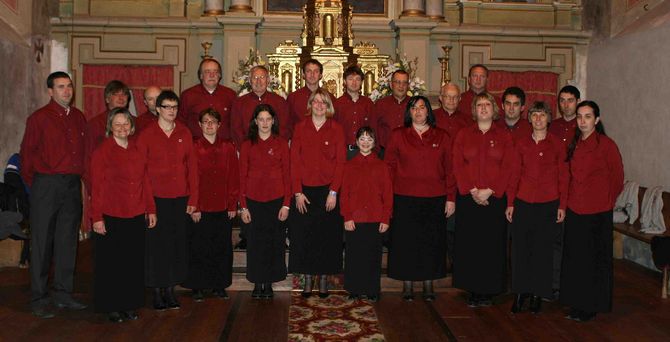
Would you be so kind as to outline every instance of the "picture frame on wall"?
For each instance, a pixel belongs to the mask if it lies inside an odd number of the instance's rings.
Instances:
[[[264,13],[273,14],[302,14],[302,7],[308,1],[304,0],[264,0]],[[362,0],[350,1],[348,3],[354,6],[354,14],[359,15],[382,16],[386,16],[388,9],[388,0]]]

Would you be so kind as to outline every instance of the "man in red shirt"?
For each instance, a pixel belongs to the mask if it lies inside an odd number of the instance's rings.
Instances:
[[[459,109],[464,115],[466,119],[470,119],[472,116],[472,103],[474,96],[483,92],[487,92],[487,86],[489,71],[487,67],[481,64],[476,64],[470,67],[468,75],[468,83],[469,89],[461,94],[461,101],[459,105]],[[499,108],[502,108],[502,104],[499,98],[495,97],[496,102]]]
[[[312,93],[319,87],[319,83],[322,77],[323,71],[323,66],[317,59],[308,59],[302,66],[302,71],[305,82],[305,86],[295,91],[288,95],[287,102],[288,101],[291,120],[291,132],[296,124],[300,122],[307,117],[311,117],[311,113],[307,113],[307,102]],[[328,93],[332,103],[335,99],[332,94]]]
[[[463,113],[460,112],[458,108],[460,101],[460,89],[456,84],[448,83],[441,87],[439,98],[441,107],[433,111],[436,121],[437,127],[444,129],[449,135],[452,141],[455,139],[456,135],[460,129],[474,122],[472,118],[466,119]]]
[[[156,101],[161,92],[160,88],[156,86],[150,86],[146,88],[143,96],[144,98],[144,103],[147,108],[146,112],[138,116],[135,120],[135,136],[144,128],[148,125],[158,120],[158,113],[156,107]]]
[[[345,142],[347,149],[347,160],[351,159],[358,154],[358,148],[356,144],[356,137],[358,130],[362,127],[369,126],[375,130],[376,122],[373,117],[373,102],[367,97],[361,95],[361,88],[364,75],[361,69],[357,66],[349,66],[344,73],[344,77],[346,92],[334,102],[335,112],[334,119],[343,126]]]
[[[387,96],[377,101],[374,108],[374,115],[377,120],[378,139],[381,150],[380,155],[383,159],[383,150],[386,146],[390,138],[393,129],[404,126],[404,115],[409,99],[407,95],[409,84],[409,75],[406,71],[398,70],[392,74],[391,83],[392,96]]]
[[[275,112],[279,121],[280,136],[288,140],[290,139],[291,127],[289,127],[289,107],[287,101],[280,96],[272,92],[267,89],[270,77],[269,72],[266,67],[258,65],[252,68],[249,75],[252,91],[249,93],[235,99],[232,109],[231,124],[232,134],[233,140],[239,150],[243,141],[247,139],[250,124],[255,108],[260,104],[269,104]]]
[[[201,137],[202,133],[199,124],[199,115],[204,109],[213,108],[221,115],[221,122],[218,132],[218,136],[225,139],[231,139],[231,119],[230,112],[237,93],[231,89],[219,84],[222,76],[221,65],[214,59],[203,59],[200,64],[198,70],[199,84],[185,90],[181,93],[178,114],[178,119],[183,123],[185,123],[192,133],[193,137]]]
[[[48,277],[50,272],[52,256],[54,260],[53,301],[56,307],[77,310],[85,309],[87,306],[72,299],[74,270],[81,213],[81,184],[80,177],[84,170],[84,145],[85,119],[83,113],[70,105],[73,97],[73,84],[68,74],[64,72],[54,72],[47,77],[48,93],[52,100],[28,117],[20,152],[22,159],[21,175],[26,184],[31,187],[31,209],[30,213],[31,231],[31,263],[30,267],[31,285],[31,306],[32,314],[41,318],[52,318],[55,314],[47,307],[50,301],[49,296]]]
[[[529,137],[532,133],[532,128],[529,122],[522,118],[522,114],[525,109],[525,93],[520,87],[508,87],[503,94],[503,102],[504,118],[495,122],[501,127],[508,130],[512,134],[515,144],[521,139]]]
[[[577,128],[576,119],[576,108],[580,101],[580,91],[575,87],[571,85],[566,85],[559,91],[558,98],[558,109],[562,117],[553,120],[548,131],[556,135],[564,142],[567,147],[573,138]]]

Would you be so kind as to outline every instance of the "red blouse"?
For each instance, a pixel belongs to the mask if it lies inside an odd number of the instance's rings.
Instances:
[[[199,188],[198,210],[204,212],[236,211],[239,194],[239,169],[236,149],[232,142],[217,137],[213,144],[209,142],[206,138],[202,137],[197,139],[194,143],[194,147],[198,162]]]
[[[189,128],[193,137],[198,137],[202,136],[202,132],[199,126],[199,115],[204,109],[213,108],[221,115],[221,124],[218,130],[217,136],[226,139],[231,139],[231,134],[230,129],[231,123],[230,112],[233,102],[236,97],[236,93],[231,89],[222,85],[218,85],[216,89],[210,94],[204,86],[198,84],[181,92],[178,114],[178,119]]]
[[[288,104],[282,97],[276,94],[269,92],[264,93],[260,98],[252,92],[238,98],[234,101],[231,120],[232,126],[233,141],[235,142],[236,146],[240,147],[243,141],[246,140],[250,124],[255,108],[260,104],[267,104],[272,107],[279,121],[280,135],[287,140],[290,139],[291,131]]]
[[[466,121],[463,114],[457,110],[453,113],[450,116],[447,111],[442,108],[439,108],[435,110],[434,109],[433,113],[435,117],[437,127],[441,128],[446,131],[449,135],[452,141],[455,139],[456,135],[460,129],[470,124],[472,124],[473,120]]]
[[[158,118],[156,114],[155,116],[152,112],[148,111],[144,113],[135,118],[135,135],[139,134],[139,132],[143,130],[145,127],[154,122],[157,122]]]
[[[67,110],[52,99],[47,105],[39,109],[29,116],[26,122],[26,126],[20,150],[21,160],[21,175],[25,183],[30,186],[36,173],[47,174],[71,174],[82,175],[84,171],[84,145],[86,121],[82,112],[72,106]]]
[[[346,160],[343,130],[340,124],[329,118],[317,132],[312,119],[302,121],[295,126],[290,152],[290,161],[292,185],[292,193],[302,193],[302,185],[313,186],[330,185],[330,190],[338,191],[342,181],[343,166]]]
[[[533,139],[532,133],[516,142],[517,162],[512,175],[512,192],[508,195],[512,204],[515,197],[529,203],[542,203],[559,200],[559,209],[565,209],[567,204],[569,176],[568,164],[566,160],[566,150],[562,140],[549,132],[545,139],[536,143]]]
[[[508,126],[504,118],[501,118],[495,122],[500,128],[508,130],[512,136],[515,143],[516,144],[519,140],[528,138],[532,135],[533,129],[530,123],[526,119],[521,118],[512,126]]]
[[[247,207],[246,198],[261,202],[267,202],[278,198],[283,197],[283,206],[289,206],[291,198],[291,193],[289,153],[289,148],[286,139],[280,136],[272,136],[266,140],[258,139],[254,145],[249,139],[242,144],[240,152],[240,205],[243,209]]]
[[[366,126],[369,126],[376,130],[376,121],[373,116],[373,112],[374,104],[368,97],[361,95],[355,103],[347,92],[334,102],[335,112],[334,119],[342,125],[345,136],[345,145],[356,145],[356,134],[359,128]]]
[[[194,152],[191,132],[181,122],[176,122],[172,133],[168,138],[157,122],[145,128],[138,137],[138,143],[140,150],[146,156],[148,164],[148,172],[154,197],[163,198],[173,198],[189,196],[188,206],[198,206],[198,162]]]
[[[577,129],[577,120],[565,121],[565,119],[561,117],[553,120],[549,127],[549,132],[553,133],[563,141],[566,147],[570,144],[574,136]]]
[[[377,222],[389,224],[393,206],[393,193],[390,173],[386,164],[373,153],[365,157],[360,153],[345,164],[343,176],[342,188],[340,194],[341,213],[345,221],[351,221],[364,223]]]
[[[405,97],[402,101],[398,102],[394,96],[390,95],[376,101],[374,109],[374,116],[377,120],[377,142],[380,147],[387,147],[392,131],[396,128],[404,126],[404,116],[407,105],[409,101],[409,97]]]
[[[571,175],[567,203],[568,208],[578,214],[593,214],[608,211],[613,209],[617,198],[623,188],[624,178],[624,170],[621,155],[615,142],[607,136],[594,132],[585,140],[579,140],[569,165]]]
[[[451,152],[451,141],[446,131],[439,128],[430,128],[420,137],[412,127],[403,127],[394,130],[385,153],[385,160],[389,167],[392,176],[394,193],[402,195],[420,197],[428,197],[447,196],[448,201],[455,201],[455,181],[452,167]]]
[[[121,218],[130,218],[147,213],[156,214],[156,208],[147,171],[147,162],[146,157],[139,149],[134,138],[129,139],[127,148],[120,147],[112,136],[105,139],[102,143],[94,152],[91,159],[91,216],[93,222],[103,221],[103,214]]]
[[[484,189],[489,188],[494,191],[493,197],[502,198],[505,192],[511,193],[511,185],[510,176],[516,161],[512,136],[505,130],[493,123],[487,133],[482,133],[477,124],[473,124],[460,130],[454,143],[453,154],[454,171],[456,178],[459,193],[466,196],[472,188]],[[510,199],[508,195],[508,204]]]

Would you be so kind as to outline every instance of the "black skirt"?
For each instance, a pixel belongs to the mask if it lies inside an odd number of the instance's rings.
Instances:
[[[379,231],[379,223],[355,223],[356,229],[353,231],[345,231],[346,245],[344,275],[344,287],[349,293],[356,294],[377,295],[380,291],[380,285],[382,254],[382,235]]]
[[[556,221],[559,200],[543,203],[529,203],[517,198],[514,205],[513,223],[510,225],[512,242],[511,254],[512,268],[512,292],[519,294],[528,293],[547,298],[552,297],[553,269],[553,245],[560,226]]]
[[[109,312],[134,310],[144,305],[144,250],[146,225],[144,215],[140,215],[132,218],[119,218],[104,215],[103,219],[107,232],[104,236],[93,232],[95,269],[94,286],[94,311],[105,313]]]
[[[447,223],[444,214],[446,197],[433,197],[429,198],[398,195],[394,195],[393,217],[389,231],[388,276],[394,279],[412,281],[432,280],[446,277],[447,272],[446,261],[446,235]]]
[[[286,238],[284,222],[278,220],[278,214],[282,206],[283,197],[267,202],[259,202],[247,198],[248,209],[252,220],[246,227],[247,243],[247,269],[246,278],[253,283],[268,283],[277,282],[285,279],[287,274],[287,270],[285,258],[285,248]]]
[[[168,287],[180,284],[186,279],[188,266],[188,241],[186,231],[186,224],[190,217],[186,214],[187,196],[178,198],[155,198],[157,213],[157,224],[154,228],[146,230],[145,268],[145,286],[150,287]]]
[[[566,213],[563,257],[562,261],[560,302],[565,305],[589,312],[610,312],[612,307],[613,273],[612,251],[613,247],[613,211],[608,211],[596,214],[584,215],[577,214],[568,209]]]
[[[343,249],[343,220],[339,213],[339,205],[329,212],[325,211],[325,204],[329,191],[329,186],[308,187],[303,185],[303,192],[312,204],[307,205],[307,213],[301,214],[296,208],[294,198],[289,219],[290,223],[289,230],[290,243],[289,264],[289,272],[299,274],[324,275],[342,273]]]
[[[458,195],[456,205],[456,226],[454,246],[454,256],[453,275],[454,287],[474,293],[492,295],[499,294],[506,291],[507,230],[507,221],[505,217],[506,197],[500,199],[490,196],[487,207],[476,204],[470,195]]]
[[[187,288],[200,290],[205,289],[223,289],[229,287],[232,282],[232,272],[233,256],[231,235],[232,227],[232,220],[228,218],[227,210],[220,212],[202,212],[201,220],[197,223],[189,219],[188,223],[189,249],[189,255],[188,274],[186,280],[182,285]]]

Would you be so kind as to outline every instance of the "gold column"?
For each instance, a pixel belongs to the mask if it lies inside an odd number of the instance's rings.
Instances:
[[[444,5],[443,0],[426,0],[426,14],[430,19],[439,21],[444,20]]]
[[[425,2],[421,0],[403,0],[403,10],[400,17],[424,17],[426,13],[425,10]]]
[[[204,8],[204,12],[203,15],[206,16],[212,16],[221,15],[225,14],[224,7],[224,0],[205,0]]]
[[[251,1],[249,0],[231,0],[231,3],[229,7],[229,12],[240,13],[254,13],[254,12],[251,5]]]

